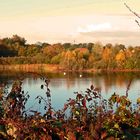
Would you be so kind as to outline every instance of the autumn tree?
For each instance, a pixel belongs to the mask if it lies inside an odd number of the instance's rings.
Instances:
[[[112,52],[111,47],[112,49],[112,44],[107,44],[104,48],[102,54],[102,59],[105,64],[105,68],[109,68],[110,62],[111,64],[112,56]]]
[[[89,55],[89,50],[86,48],[78,48],[73,51],[76,55],[75,56],[76,61],[75,68],[76,69],[81,70],[85,68],[86,68],[87,63]]]
[[[119,68],[123,68],[124,66],[124,65],[126,58],[125,51],[121,50],[120,50],[118,54],[117,54],[115,59],[116,59],[118,69]]]
[[[21,46],[25,46],[26,40],[24,38],[17,35],[13,35],[11,39],[13,42],[13,43],[17,43]]]
[[[62,58],[63,58],[61,62],[61,66],[69,70],[73,70],[76,62],[75,56],[76,56],[75,52],[69,50],[67,51],[62,53]]]
[[[99,42],[97,42],[97,44],[96,42],[92,48],[92,52],[96,60],[96,61],[100,61],[102,58],[103,45]]]
[[[48,63],[50,63],[52,58],[57,55],[61,53],[64,49],[64,47],[60,44],[53,44],[55,45],[50,45],[44,48],[43,49],[42,51],[44,55],[45,56]]]

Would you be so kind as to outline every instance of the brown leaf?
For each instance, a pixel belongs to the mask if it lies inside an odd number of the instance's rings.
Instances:
[[[74,132],[73,134],[70,130],[67,135],[68,136],[68,140],[76,140],[76,138],[74,134]]]
[[[107,136],[107,132],[102,132],[101,135],[101,139],[103,139]]]

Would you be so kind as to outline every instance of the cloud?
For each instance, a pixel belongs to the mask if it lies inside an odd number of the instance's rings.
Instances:
[[[110,30],[112,27],[110,23],[104,23],[100,24],[92,24],[88,25],[83,28],[82,27],[78,27],[77,32],[79,33],[83,33],[97,31],[103,31]]]
[[[79,26],[73,33],[72,32],[70,37],[77,41],[78,42],[91,42],[100,41],[103,43],[109,43],[107,42],[114,43],[120,43],[128,45],[139,45],[140,43],[139,36],[140,38],[140,33],[137,27],[136,25],[135,27],[135,22],[133,23],[131,23],[131,20],[127,20],[121,23],[119,19],[112,19],[110,22],[109,18],[107,22],[107,20],[104,22],[98,22],[99,23],[101,24],[88,24],[84,26]],[[126,21],[128,21],[127,23],[126,25]],[[96,22],[98,21],[96,21],[94,22],[98,23]],[[122,19],[121,21],[123,21]]]
[[[140,34],[140,32],[128,31],[98,31],[94,32],[84,32],[79,34],[81,35],[94,37],[98,37],[109,38],[111,37],[112,38],[129,38],[127,37],[131,38],[129,37],[134,38],[139,38]]]

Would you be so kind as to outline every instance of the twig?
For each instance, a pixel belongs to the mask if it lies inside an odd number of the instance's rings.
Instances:
[[[140,28],[140,22],[139,24],[138,20],[135,20],[135,21]]]
[[[128,10],[132,13],[138,18],[140,19],[139,13],[138,15],[135,11],[133,11],[125,2],[124,4]],[[135,20],[135,21],[140,28],[140,24],[138,20]]]
[[[128,10],[140,19],[140,16],[135,12],[125,3],[124,4]]]
[[[128,92],[130,89],[131,83],[132,85],[133,78],[131,79],[130,80],[127,86],[126,93],[126,97],[128,97]]]

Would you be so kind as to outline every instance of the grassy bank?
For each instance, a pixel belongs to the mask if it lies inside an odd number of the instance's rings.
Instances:
[[[48,72],[52,72],[61,70],[60,66],[58,65],[53,65],[49,64],[51,65],[47,64],[18,64],[14,65],[15,64],[11,65],[0,65],[0,70],[8,70],[17,71],[30,72],[41,71]]]
[[[10,65],[0,65],[0,70],[7,70],[28,72],[37,72],[35,71],[39,72],[37,71],[46,72],[57,72],[61,71],[74,72],[140,72],[140,69],[116,69],[118,68],[114,69],[91,69],[93,68],[89,69],[77,70],[72,70],[66,69],[61,66],[57,64],[14,64]]]

